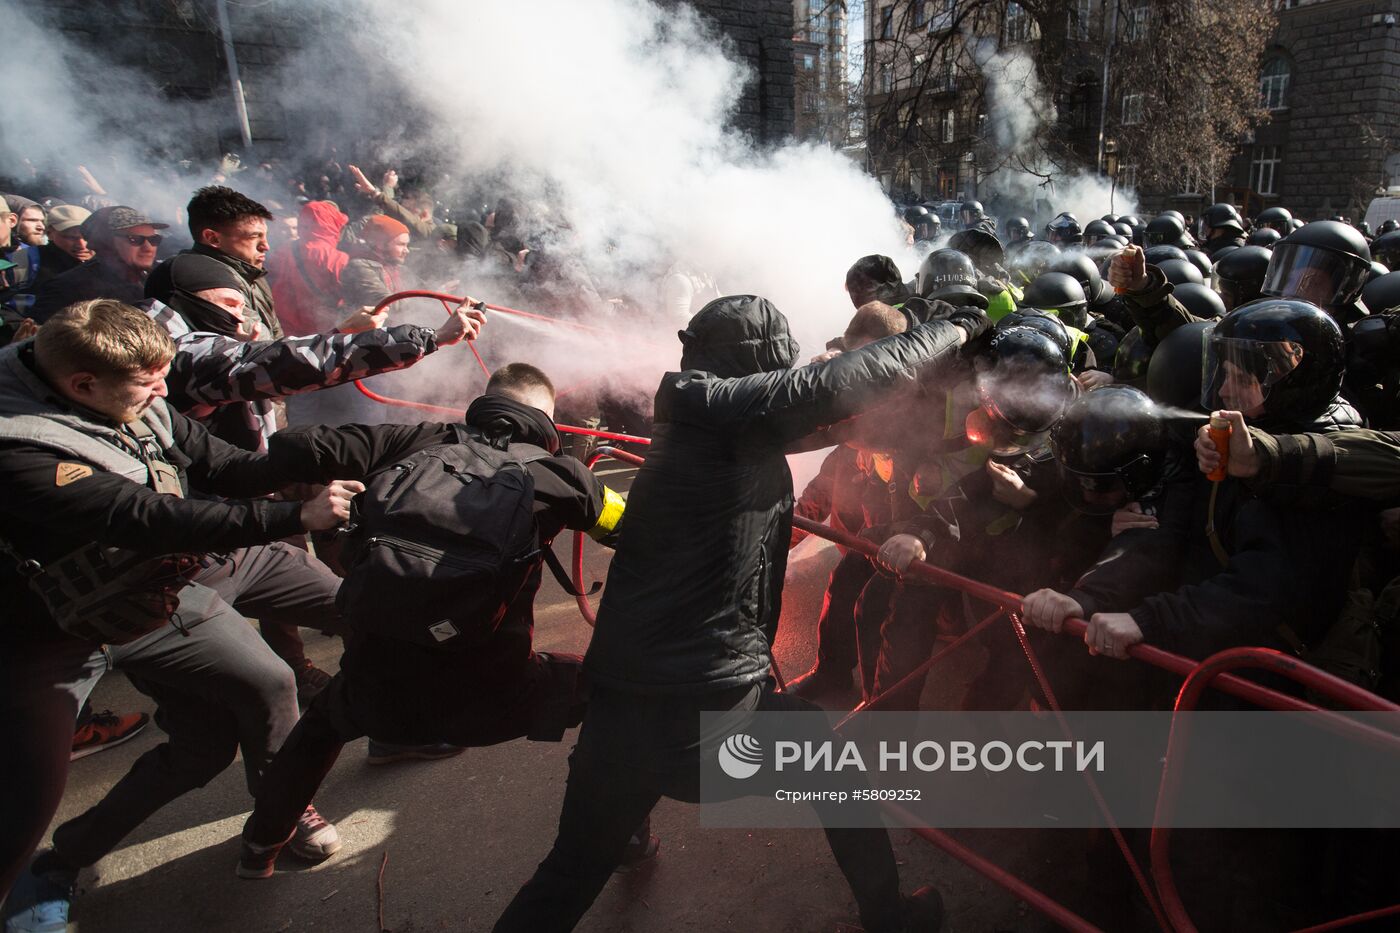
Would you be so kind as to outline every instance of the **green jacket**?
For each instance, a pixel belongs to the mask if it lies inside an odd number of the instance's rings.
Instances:
[[[1249,483],[1255,491],[1302,500],[1326,501],[1328,494],[1384,502],[1400,501],[1400,432],[1386,432],[1364,429],[1350,429],[1327,434],[1271,435],[1252,427],[1250,431],[1260,463],[1260,472]]]

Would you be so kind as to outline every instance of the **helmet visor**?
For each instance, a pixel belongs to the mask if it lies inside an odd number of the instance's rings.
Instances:
[[[1260,293],[1258,285],[1252,282],[1243,282],[1228,278],[1221,277],[1218,270],[1212,270],[1212,287],[1221,297],[1227,311],[1258,298]]]
[[[1305,352],[1301,344],[1289,341],[1264,341],[1216,336],[1212,328],[1203,362],[1202,404],[1206,411],[1225,408],[1256,416],[1261,413],[1272,388],[1294,371],[1302,361]]]
[[[1299,244],[1280,242],[1274,247],[1262,290],[1265,295],[1306,300],[1323,308],[1332,308],[1350,304],[1357,299],[1370,274],[1370,263],[1358,257],[1332,250]]]
[[[972,410],[965,419],[965,432],[967,439],[977,446],[987,448],[995,456],[1014,456],[1026,453],[1045,444],[1047,437],[1046,432],[1022,431],[985,408],[980,407]]]

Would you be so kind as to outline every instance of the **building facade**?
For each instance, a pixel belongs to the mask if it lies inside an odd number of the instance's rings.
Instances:
[[[1271,116],[1268,122],[1258,127],[1231,164],[1221,195],[1254,211],[1261,207],[1283,205],[1305,219],[1326,219],[1338,214],[1359,222],[1370,200],[1387,184],[1400,185],[1400,0],[1284,0],[1278,5],[1279,26],[1261,64],[1261,100]]]
[[[847,15],[844,0],[792,0],[795,29],[793,38],[796,86],[795,136],[798,140],[827,143],[832,146],[842,146],[847,142],[851,104],[846,69]]]
[[[1118,67],[1131,56],[1152,56],[1153,0],[1122,4],[1095,0],[1070,0],[1038,20],[1013,0],[870,0],[865,17],[866,68],[864,94],[868,131],[867,168],[893,196],[931,200],[990,196],[978,185],[996,159],[997,124],[1006,120],[989,102],[984,71],[988,59],[1023,49],[1041,68],[1040,120],[1046,147],[1058,162],[1098,172],[1137,194],[1144,211],[1176,208],[1192,215],[1213,201],[1232,201],[1251,214],[1270,204],[1284,204],[1308,220],[1340,214],[1359,220],[1370,198],[1387,184],[1400,184],[1400,0],[1276,0],[1278,24],[1260,64],[1259,95],[1269,117],[1245,137],[1235,157],[1216,171],[1197,171],[1166,186],[1141,183],[1138,168],[1143,155],[1129,141],[1144,130],[1144,99],[1154,88],[1125,84]]]

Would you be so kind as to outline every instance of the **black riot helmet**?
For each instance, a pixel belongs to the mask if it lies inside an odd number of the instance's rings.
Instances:
[[[1050,221],[1047,225],[1048,238],[1057,246],[1065,246],[1079,243],[1082,239],[1082,228],[1076,216],[1068,212],[1062,212]]]
[[[1400,314],[1371,314],[1359,320],[1350,329],[1347,339],[1347,361],[1346,382],[1348,397],[1374,424],[1393,424],[1400,416]],[[1389,300],[1400,300],[1400,296],[1394,296]]]
[[[1093,244],[1103,237],[1112,235],[1116,232],[1109,222],[1100,219],[1091,221],[1083,228],[1083,239],[1086,244]]]
[[[1144,236],[1144,241],[1147,246],[1166,245],[1176,246],[1180,242],[1185,231],[1184,221],[1169,213],[1164,213],[1156,217],[1147,224]]]
[[[1362,292],[1362,300],[1372,315],[1377,315],[1390,311],[1400,309],[1400,270],[1379,276],[1367,283]]]
[[[1336,309],[1355,303],[1369,275],[1372,256],[1366,241],[1355,228],[1341,222],[1320,221],[1308,224],[1281,240],[1274,248],[1262,292],[1266,296],[1301,299],[1328,309]]]
[[[951,304],[965,306],[970,305],[985,310],[990,302],[976,288],[979,277],[975,265],[967,255],[954,249],[943,248],[933,251],[923,260],[916,279],[918,293],[921,297],[946,301]]]
[[[1367,284],[1382,276],[1386,275],[1390,273],[1390,268],[1384,264],[1373,260],[1370,265],[1370,271],[1367,277]]]
[[[1027,218],[1018,216],[1010,219],[1005,224],[1004,231],[1010,242],[1017,242],[1032,239],[1034,235],[1031,230],[1030,223]]]
[[[948,239],[947,248],[957,250],[968,256],[980,272],[987,275],[999,274],[999,268],[1006,262],[1006,255],[1001,243],[995,236],[982,230],[970,229],[956,232]]]
[[[1111,225],[1119,222],[1121,216],[1110,213],[1102,216],[1100,219],[1110,224]]]
[[[1255,228],[1268,228],[1273,229],[1286,236],[1292,229],[1293,215],[1285,208],[1276,206],[1265,209],[1258,214],[1254,221]]]
[[[1040,331],[1050,337],[1067,360],[1072,360],[1074,353],[1074,342],[1064,324],[1056,317],[1033,308],[1023,307],[1004,316],[996,323],[999,330],[1019,326],[1029,327]]]
[[[1087,300],[1093,305],[1097,305],[1111,297],[1107,283],[1103,279],[1091,256],[1081,252],[1072,252],[1061,255],[1050,267],[1052,271],[1065,273],[1075,278],[1081,286]]]
[[[1166,422],[1151,399],[1140,390],[1127,386],[1112,385],[1087,393],[1069,406],[1051,433],[1050,443],[1060,471],[1063,495],[1076,510],[1095,515],[1108,515],[1149,494],[1161,482],[1169,439]]]
[[[1201,382],[1206,341],[1216,322],[1208,320],[1189,323],[1174,329],[1157,344],[1148,363],[1145,390],[1152,399],[1161,405],[1180,409],[1199,410],[1201,399]]]
[[[1400,271],[1400,228],[1381,233],[1370,244],[1371,258],[1382,263],[1392,270]]]
[[[1161,212],[1159,216],[1165,216],[1172,217],[1181,222],[1184,229],[1186,225],[1186,216],[1179,211],[1172,209]]]
[[[904,220],[914,228],[914,234],[916,242],[933,240],[938,236],[941,228],[941,221],[937,215],[921,205],[915,205],[906,209],[904,213]]]
[[[1256,227],[1245,240],[1247,245],[1271,248],[1282,239],[1283,234],[1273,227]]]
[[[1311,422],[1329,409],[1341,387],[1346,363],[1343,334],[1338,322],[1318,306],[1306,301],[1265,297],[1234,309],[1216,323],[1207,341],[1202,384],[1201,405],[1208,410],[1224,408],[1242,411],[1246,416],[1266,422],[1297,424]]]
[[[1233,235],[1243,236],[1245,232],[1244,223],[1237,210],[1233,205],[1226,203],[1217,203],[1207,208],[1202,212],[1199,225],[1203,237],[1208,237],[1210,231],[1217,229],[1226,229],[1231,231]]]
[[[1197,249],[1189,249],[1184,251],[1186,258],[1201,271],[1204,280],[1208,280],[1212,271],[1213,263],[1213,259],[1201,250]]]
[[[1214,253],[1214,261],[1217,262],[1222,258],[1232,252],[1240,248],[1240,247],[1232,242],[1227,245],[1217,248]]]
[[[1028,285],[1024,291],[1022,305],[1057,316],[1066,325],[1081,329],[1087,324],[1087,298],[1079,281],[1070,274],[1052,271],[1043,273]]]
[[[1390,218],[1380,224],[1376,231],[1376,236],[1381,236],[1400,229],[1400,219]]]
[[[1163,273],[1168,281],[1174,286],[1188,283],[1201,284],[1204,279],[1197,267],[1188,260],[1184,259],[1168,259],[1154,263]]]
[[[1355,225],[1357,229],[1368,241],[1372,239],[1374,235],[1369,222],[1363,221]]]
[[[976,224],[982,220],[984,216],[983,207],[979,201],[973,200],[967,200],[960,205],[959,212],[960,219],[964,228],[970,227]]]
[[[1113,362],[1113,375],[1116,382],[1133,385],[1144,385],[1152,352],[1152,348],[1144,341],[1139,327],[1135,326],[1129,329],[1118,345]]]
[[[1169,260],[1177,260],[1188,262],[1185,251],[1174,245],[1159,244],[1147,248],[1144,253],[1146,263],[1157,265]]]
[[[1044,331],[1028,326],[998,327],[974,360],[979,408],[968,415],[965,426],[968,439],[1001,455],[1021,453],[1038,445],[1077,394],[1077,384],[1069,373],[1069,363],[1059,346]]]
[[[1269,250],[1259,246],[1246,246],[1231,252],[1217,262],[1212,272],[1212,285],[1220,295],[1227,311],[1259,298],[1271,255]]]
[[[1131,243],[1134,236],[1134,231],[1133,227],[1124,221],[1121,220],[1112,224],[1116,234],[1125,238]]]
[[[1022,285],[1027,284],[1052,266],[1061,255],[1061,251],[1054,245],[1043,240],[1031,240],[1016,252],[1009,260],[1015,284]]]
[[[1206,284],[1186,283],[1174,287],[1173,296],[1196,318],[1211,319],[1223,316],[1228,310],[1220,296]]]

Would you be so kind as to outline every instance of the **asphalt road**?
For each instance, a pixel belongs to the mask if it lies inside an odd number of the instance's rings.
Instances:
[[[442,761],[370,766],[363,739],[347,747],[316,799],[322,813],[337,824],[345,846],[338,855],[311,868],[284,857],[273,880],[252,882],[235,878],[239,832],[250,807],[240,765],[233,765],[208,786],[167,806],[84,878],[74,917],[83,933],[148,933],[152,931],[380,931],[377,878],[383,865],[383,927],[396,933],[436,930],[485,931],[551,846],[563,789],[572,732],[559,745],[516,741]],[[700,828],[697,807],[663,800],[653,816],[653,831],[662,838],[661,856],[643,869],[615,877],[578,929],[585,931],[840,931],[857,929],[853,902],[820,832],[809,830],[717,830]],[[943,889],[951,913],[946,928],[953,931],[1036,930],[1050,928],[1013,897],[903,829],[891,832],[906,891],[931,881]],[[788,675],[805,671],[815,657],[814,628],[835,550],[809,541],[797,552],[790,571],[777,659]],[[1032,839],[1009,832],[960,832],[958,838],[1052,884],[1083,861],[1067,854],[1061,837]],[[74,763],[58,822],[96,802],[138,755],[159,743],[163,735],[154,725],[130,743]],[[573,601],[547,577],[537,610],[537,649],[583,651],[591,634]],[[103,678],[93,699],[97,709],[151,710],[151,703],[118,674]],[[335,670],[340,642],[308,632],[307,652],[323,668]],[[603,578],[607,552],[587,542],[590,579]],[[931,681],[929,701],[956,688],[960,668]],[[976,666],[975,647],[961,663]]]

